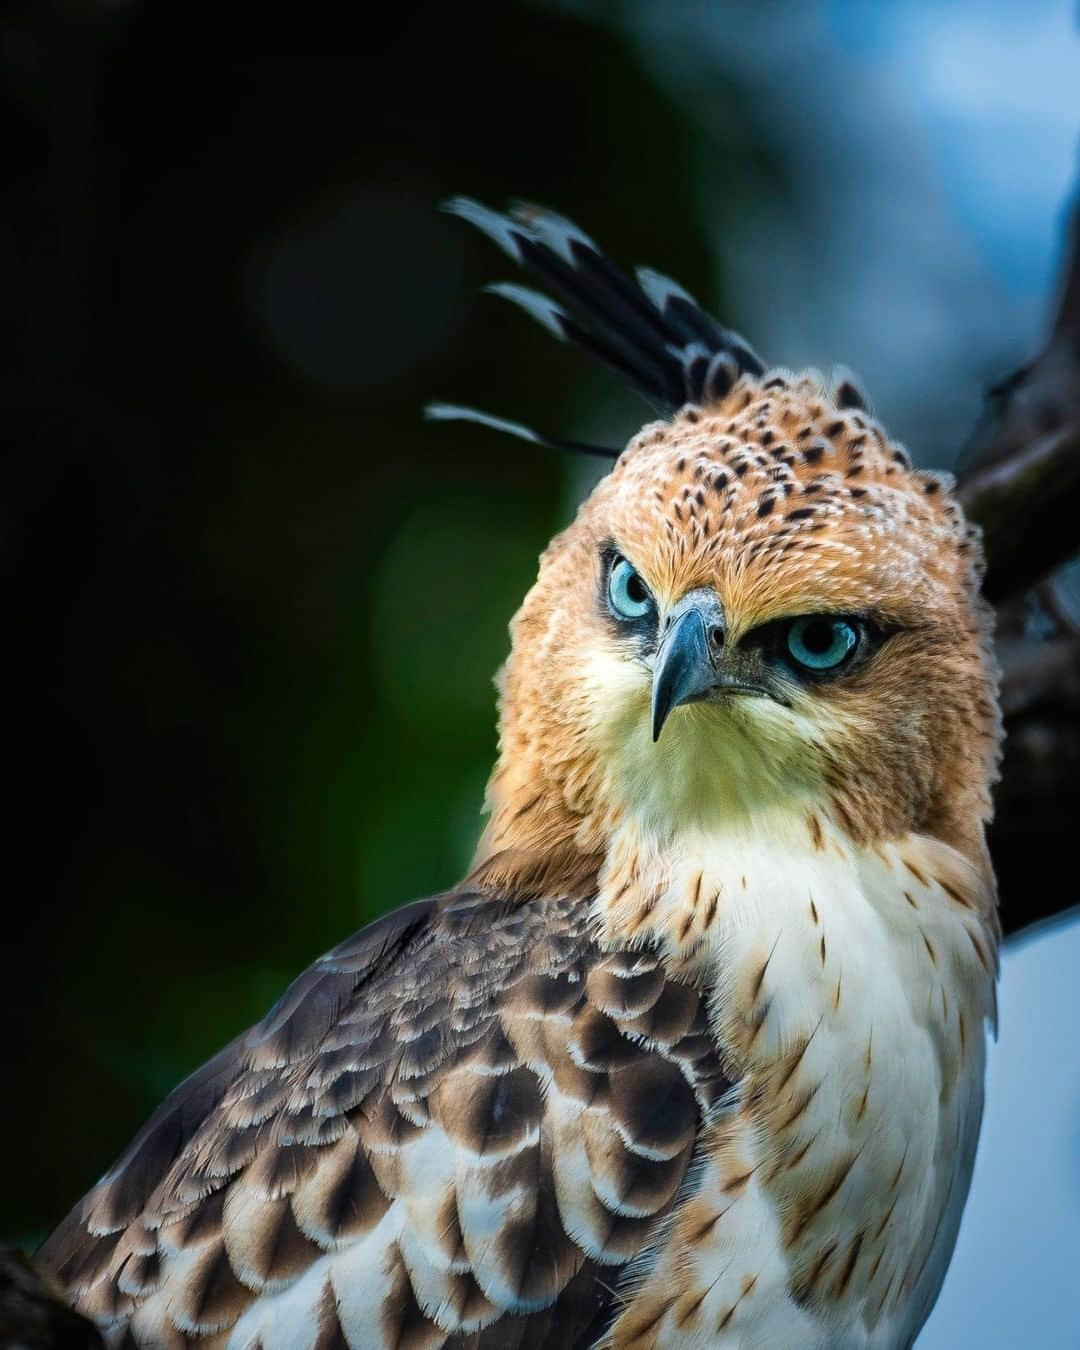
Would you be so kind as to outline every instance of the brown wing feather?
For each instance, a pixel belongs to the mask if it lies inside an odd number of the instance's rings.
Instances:
[[[602,952],[591,935],[588,886],[567,894],[512,894],[478,885],[403,908],[342,943],[298,978],[271,1012],[172,1093],[114,1167],[58,1228],[39,1253],[79,1309],[96,1319],[114,1345],[224,1344],[235,1327],[254,1345],[528,1346],[588,1344],[612,1313],[620,1268],[647,1245],[682,1185],[703,1115],[729,1086],[706,1034],[705,1014],[695,989],[672,982],[649,952]]]

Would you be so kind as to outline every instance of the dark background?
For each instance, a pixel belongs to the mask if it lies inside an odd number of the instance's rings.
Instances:
[[[527,8],[406,4],[351,24],[284,17],[279,9],[161,5],[74,8],[30,5],[4,20],[4,122],[15,123],[17,159],[2,210],[8,308],[21,328],[3,394],[19,410],[3,510],[15,788],[4,1026],[17,1029],[3,1129],[33,1134],[4,1183],[0,1232],[41,1236],[110,1161],[163,1092],[226,1038],[260,1015],[294,971],[378,912],[460,877],[479,828],[482,789],[495,750],[492,675],[507,651],[506,622],[534,575],[537,555],[570,506],[563,466],[548,452],[421,422],[422,403],[433,395],[476,400],[558,428],[602,380],[479,291],[495,263],[490,251],[436,206],[456,190],[496,200],[518,190],[582,215],[620,253],[646,256],[661,240],[689,285],[708,289],[705,250],[692,225],[680,123],[609,29]],[[748,173],[746,146],[717,172]],[[639,184],[646,171],[655,204],[643,212]]]
[[[694,107],[656,73],[628,22],[566,7],[507,3],[463,7],[414,3],[336,11],[149,3],[7,5],[0,23],[3,124],[13,129],[0,222],[0,269],[15,344],[1,376],[8,429],[0,566],[5,611],[12,808],[8,809],[4,1003],[5,1053],[0,1234],[33,1245],[108,1165],[164,1092],[267,1007],[293,973],[374,914],[460,877],[479,830],[482,787],[495,750],[492,675],[508,649],[506,624],[534,574],[537,554],[583,493],[590,469],[515,442],[420,420],[428,397],[473,403],[562,433],[618,442],[644,412],[479,288],[510,267],[437,205],[462,190],[496,204],[521,193],[574,216],[618,258],[669,270],[733,324],[761,327],[809,302],[787,271],[728,288],[717,264],[769,210],[813,244],[831,188],[802,172],[804,148],[768,117],[775,90],[734,63],[687,57]],[[1023,326],[972,347],[996,286],[977,270],[942,290],[944,343],[962,371],[930,405],[918,388],[884,397],[923,464],[948,462],[987,382],[1031,350]],[[994,843],[1005,886],[1031,885],[1031,860],[1056,877],[1074,807],[1065,794],[1035,813],[1014,800]],[[820,357],[885,368],[894,357],[861,341]],[[804,137],[817,133],[812,101],[801,109]],[[769,300],[744,314],[749,288]]]

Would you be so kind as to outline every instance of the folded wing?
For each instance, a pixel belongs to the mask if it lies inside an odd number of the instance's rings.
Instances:
[[[114,1344],[292,1347],[588,1344],[615,1314],[621,1269],[648,1247],[684,1182],[701,1126],[728,1087],[695,989],[668,979],[650,952],[603,952],[591,938],[588,894],[523,896],[466,888],[391,914],[321,958],[294,983],[270,1015],[173,1092],[120,1160],[44,1245],[40,1258]]]

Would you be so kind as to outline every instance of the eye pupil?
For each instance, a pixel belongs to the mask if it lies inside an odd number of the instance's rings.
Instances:
[[[832,626],[822,621],[817,621],[810,624],[803,630],[802,641],[808,650],[816,654],[823,654],[829,651],[836,640]]]
[[[648,601],[648,593],[640,577],[635,573],[628,578],[626,585],[627,593],[632,600],[637,603],[643,603]]]

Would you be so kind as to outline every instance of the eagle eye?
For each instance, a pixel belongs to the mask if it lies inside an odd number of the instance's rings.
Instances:
[[[624,620],[638,619],[649,613],[653,606],[652,596],[638,572],[624,557],[616,556],[611,565],[608,581],[608,602],[614,614]]]
[[[809,615],[794,620],[787,630],[786,639],[787,652],[799,668],[817,673],[835,670],[849,660],[854,654],[861,640],[860,632],[853,623],[845,619],[827,615]]]

